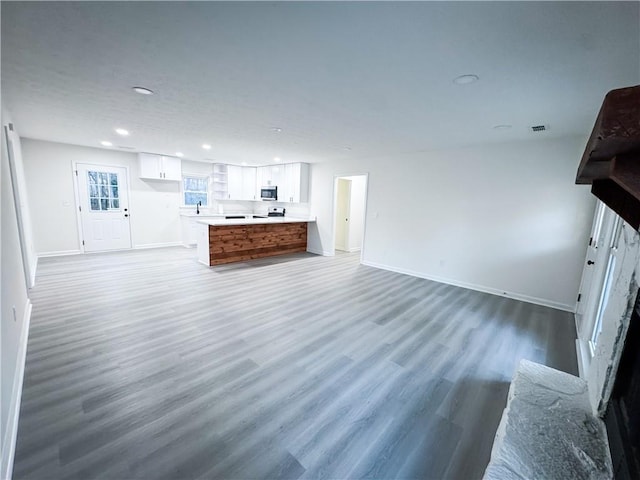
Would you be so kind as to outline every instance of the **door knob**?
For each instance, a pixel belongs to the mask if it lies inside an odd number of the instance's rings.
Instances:
[[[587,265],[592,265],[596,262],[589,260],[588,260],[587,263]]]

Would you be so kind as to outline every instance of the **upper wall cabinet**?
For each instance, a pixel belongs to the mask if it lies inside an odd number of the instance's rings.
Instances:
[[[214,177],[213,181],[214,189],[214,199],[221,200],[256,200],[256,168],[232,165],[220,164],[214,164]]]
[[[213,164],[213,198],[217,200],[260,200],[260,189],[264,186],[278,186],[278,201],[288,203],[308,203],[309,181],[309,164],[303,163],[291,163],[293,164],[274,165],[255,167],[250,167],[221,164]]]
[[[172,181],[181,181],[181,161],[179,158],[146,153],[139,153],[139,158],[140,172],[139,177],[145,179],[163,180]]]
[[[260,200],[259,192],[256,188],[257,182],[257,167],[242,167],[242,198],[246,200]]]
[[[227,165],[228,177],[228,199],[235,200],[244,200],[243,195],[243,167],[239,166],[231,165]]]
[[[290,163],[292,164],[274,165],[259,167],[257,172],[259,188],[263,186],[278,186],[278,201],[288,203],[304,203],[308,202],[309,183],[309,164],[303,163]]]
[[[304,203],[308,202],[309,190],[309,164],[305,163],[295,163],[283,165],[285,166],[284,174],[285,184],[289,189],[283,193],[287,194],[283,199],[283,201],[288,201],[292,203]]]

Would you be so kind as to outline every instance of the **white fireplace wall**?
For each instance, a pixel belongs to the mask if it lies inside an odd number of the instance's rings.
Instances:
[[[591,363],[587,377],[590,400],[594,413],[600,416],[604,416],[613,387],[618,366],[623,349],[631,315],[638,292],[640,277],[640,234],[624,222],[617,243],[617,257],[615,269],[613,275],[613,282],[607,305],[603,316],[602,327]]]

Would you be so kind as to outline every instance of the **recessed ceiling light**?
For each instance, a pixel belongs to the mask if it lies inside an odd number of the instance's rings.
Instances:
[[[120,135],[124,136],[128,136],[129,134],[128,130],[121,128],[116,128],[115,131]]]
[[[274,157],[273,161],[277,163],[281,162],[281,159],[278,157]]]
[[[211,149],[211,145],[207,144],[203,144],[202,147],[202,148],[206,150],[210,150]]]
[[[177,152],[174,154],[178,157],[182,157],[185,155],[181,152]]]
[[[106,146],[108,147],[113,145],[112,142],[106,141],[100,141],[101,145]]]
[[[136,92],[140,94],[147,95],[153,95],[154,93],[153,91],[149,89],[144,87],[137,86],[131,88]]]
[[[273,127],[272,130],[277,133],[278,133],[282,132],[282,128],[280,127]]]
[[[479,76],[478,76],[474,74],[467,74],[456,77],[453,81],[453,83],[460,85],[469,84],[475,82],[479,80]]]
[[[504,124],[505,125],[497,125],[493,127],[493,129],[498,130],[508,130],[512,128],[512,127],[513,126]]]
[[[241,163],[242,166],[247,166],[247,162],[244,161],[242,162]]]

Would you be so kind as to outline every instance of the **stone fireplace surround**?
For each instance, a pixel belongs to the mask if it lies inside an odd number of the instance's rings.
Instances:
[[[618,258],[614,275],[614,282],[603,317],[603,325],[586,378],[589,392],[590,402],[594,413],[601,418],[606,418],[607,426],[615,470],[618,466],[621,444],[620,433],[617,428],[617,422],[612,407],[611,400],[623,353],[631,319],[639,299],[640,285],[640,234],[626,223],[623,223],[621,234],[617,242]],[[628,473],[615,476],[617,478],[631,478]],[[628,346],[633,349],[638,347]]]
[[[640,234],[624,222],[617,244],[618,256],[613,285],[603,317],[603,325],[587,375],[587,381],[592,409],[600,417],[604,417],[613,388],[618,366],[620,361],[629,324],[640,285]]]
[[[485,479],[528,478],[527,474],[542,473],[553,478],[562,478],[568,467],[588,478],[613,478],[614,466],[609,457],[602,463],[601,453],[610,449],[603,419],[607,413],[632,316],[640,290],[640,234],[625,222],[617,240],[617,260],[613,277],[613,283],[604,312],[602,327],[591,363],[584,379],[523,361],[515,375],[510,390],[508,404],[497,432],[490,463],[485,474]],[[586,435],[578,429],[573,434],[566,421],[585,425],[592,435]],[[570,421],[571,416],[585,420]],[[534,428],[541,423],[545,429]],[[573,457],[565,453],[574,450]],[[606,424],[611,425],[609,413]],[[565,412],[557,413],[564,408]]]

